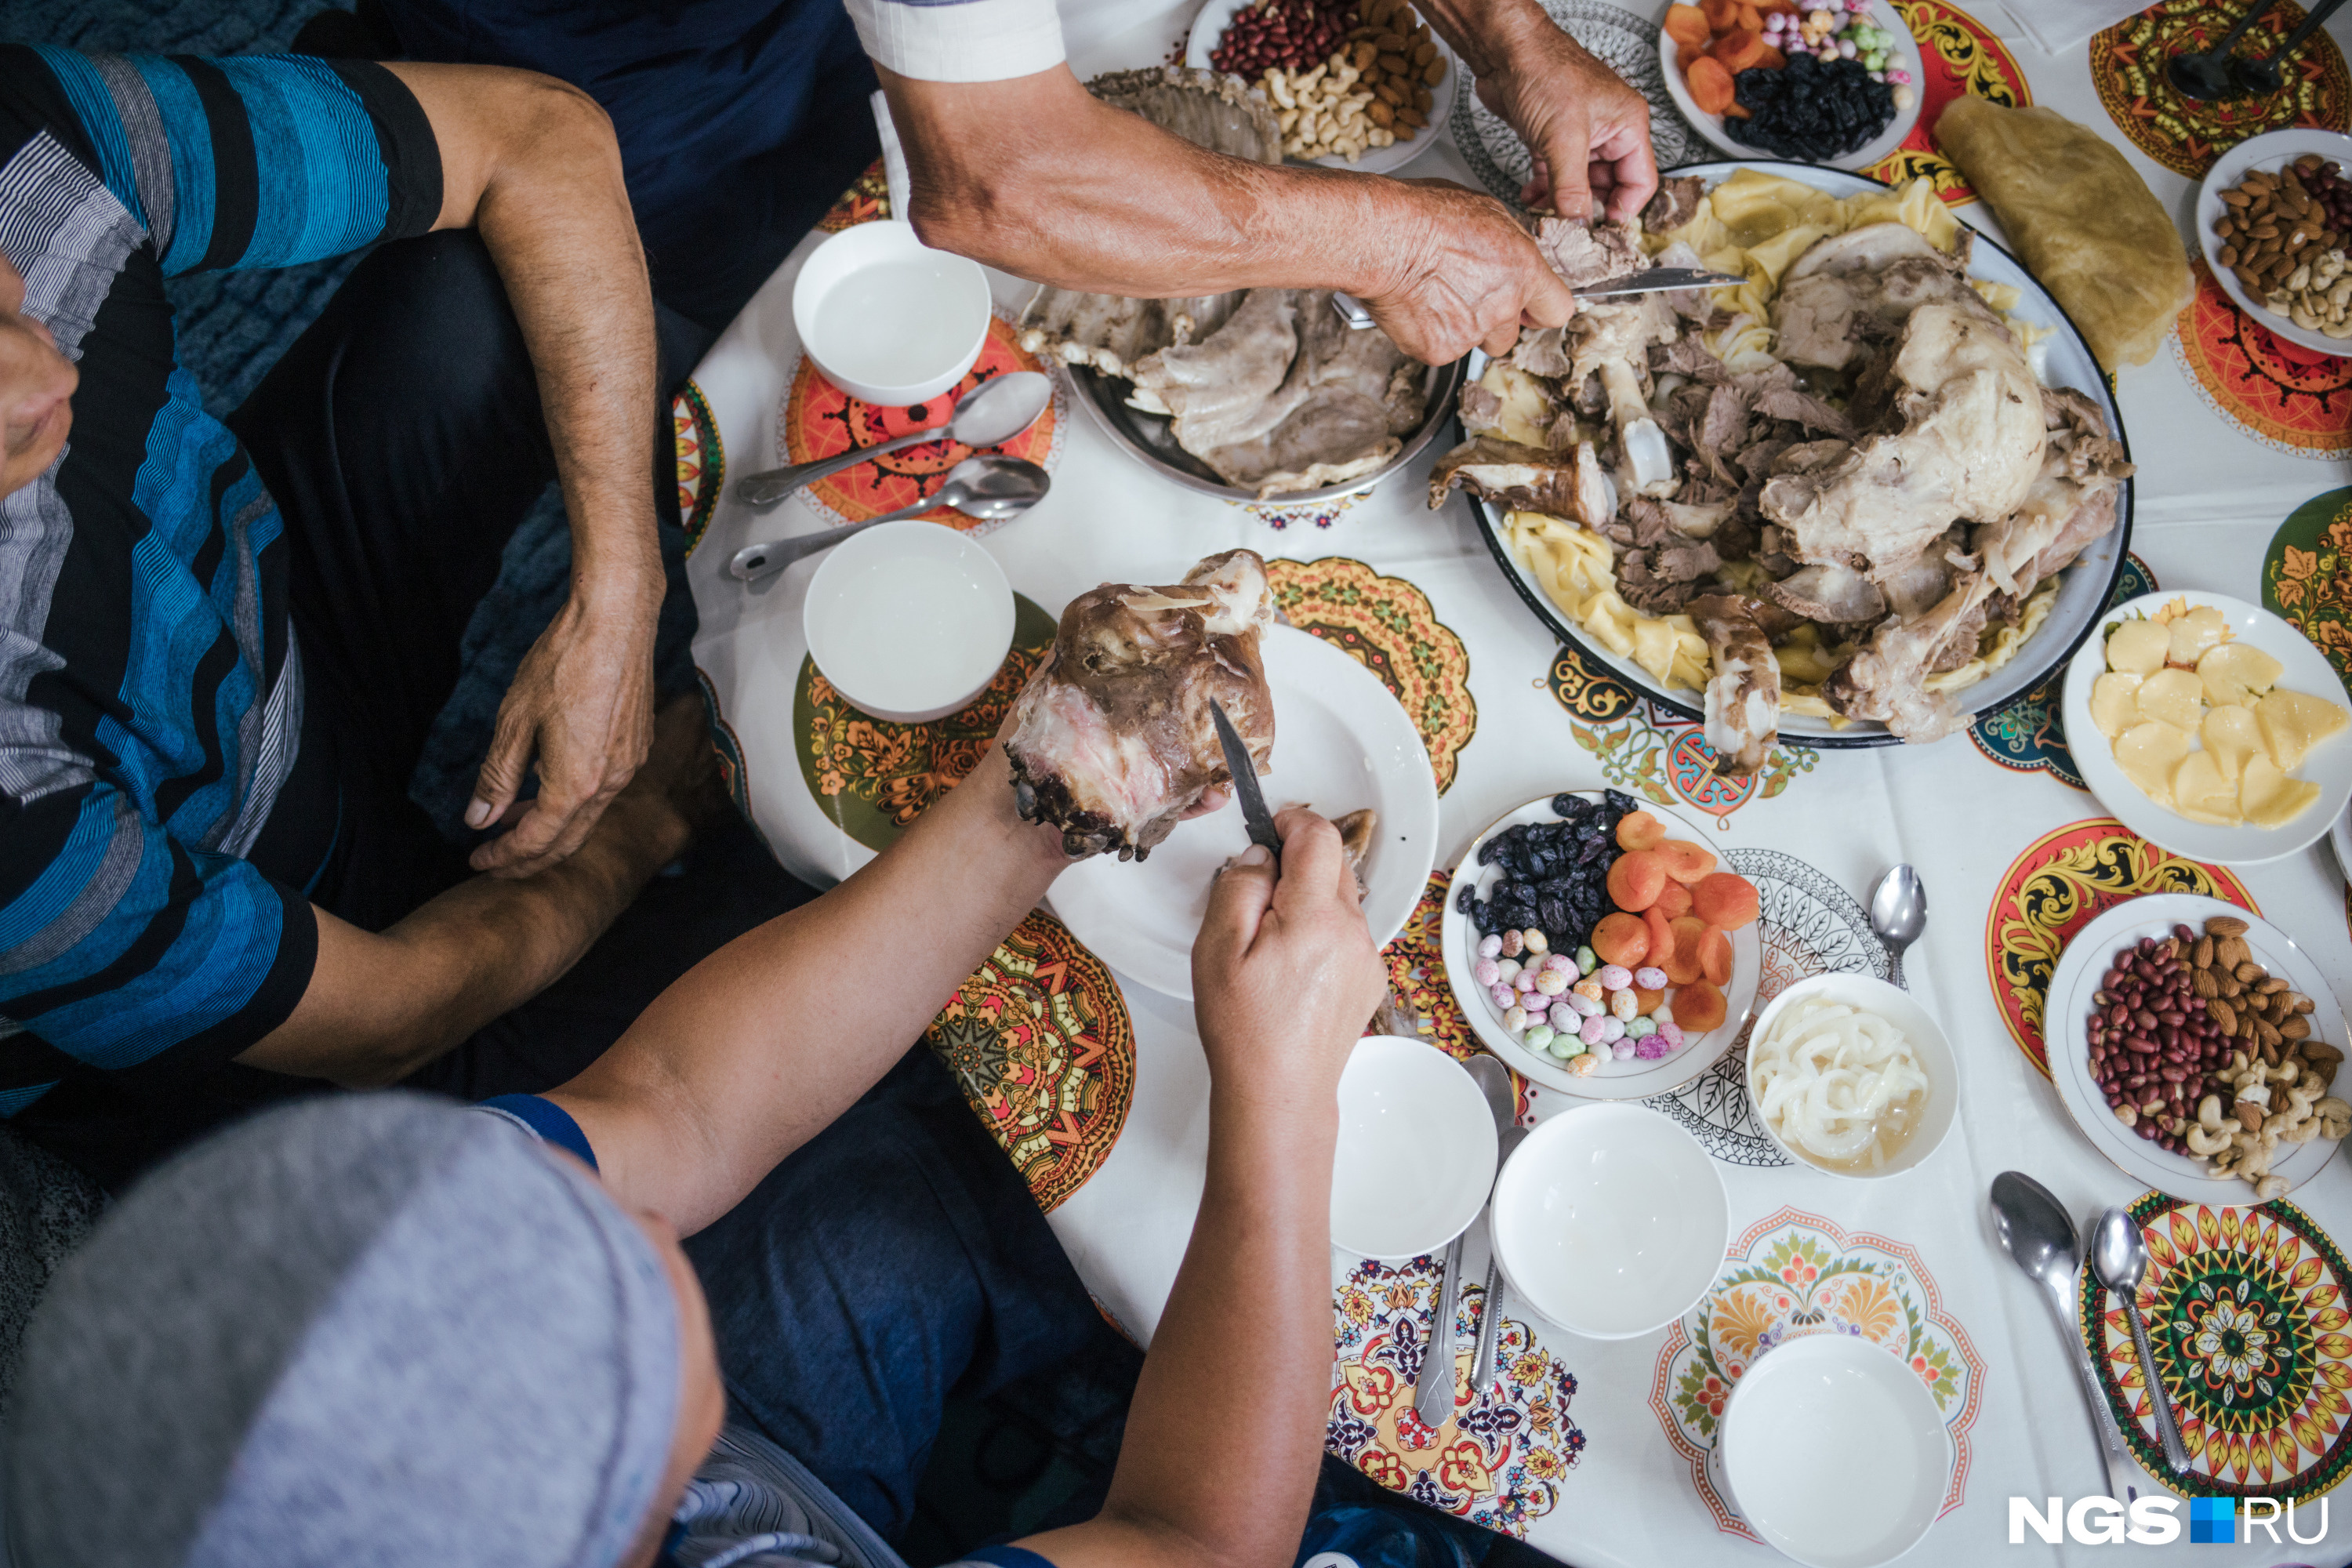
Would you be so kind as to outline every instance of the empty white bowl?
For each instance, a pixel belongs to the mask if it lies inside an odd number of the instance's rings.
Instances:
[[[1823,1165],[1801,1149],[1783,1141],[1759,1113],[1757,1119],[1773,1142],[1801,1164],[1839,1177],[1869,1180],[1897,1174],[1921,1164],[1937,1149],[1956,1121],[1958,1091],[1956,1058],[1948,1039],[1936,1021],[1906,991],[1869,975],[1826,972],[1799,981],[1780,993],[1760,1014],[1749,1037],[1747,1085],[1752,1104],[1762,1104],[1756,1075],[1754,1043],[1767,1038],[1777,1019],[1797,1002],[1820,997],[1878,1014],[1900,1029],[1912,1044],[1929,1085],[1923,1118],[1904,1147],[1876,1169],[1847,1170]]]
[[[1839,1332],[1823,1332],[1782,1342],[1754,1362],[1735,1385],[1722,1417],[1717,1452],[1733,1506],[1769,1544],[1809,1568],[1877,1568],[1901,1556],[1923,1537],[1940,1513],[1951,1466],[1951,1443],[1933,1396],[1906,1363],[1879,1345]]]
[[[851,705],[877,719],[913,724],[940,718],[966,707],[992,683],[1010,649],[1015,617],[1013,595],[1001,567],[990,554],[958,530],[923,521],[903,521],[870,528],[826,552],[811,579],[803,614],[806,645],[817,668]]]
[[[1520,1143],[1496,1183],[1491,1224],[1496,1251],[1511,1286],[1541,1315],[1567,1330],[1596,1339],[1629,1339],[1673,1323],[1705,1296],[1724,1262],[1730,1221],[1726,1190],[1714,1161],[1688,1132],[1659,1112],[1631,1102],[1588,1105],[1544,1121]]]
[[[954,387],[975,364],[986,339],[991,315],[991,293],[984,268],[971,259],[924,246],[907,221],[876,221],[852,226],[828,239],[811,254],[794,282],[792,303],[794,327],[803,347],[823,374],[837,386],[869,404],[897,407],[925,402]]]
[[[1339,1085],[1339,1123],[1331,1196],[1330,1226],[1333,1245],[1352,1255],[1389,1260],[1404,1259],[1444,1247],[1463,1232],[1484,1206],[1495,1177],[1498,1136],[1493,1115],[1476,1081],[1451,1056],[1422,1041],[1395,1037],[1370,1037],[1358,1041]]]

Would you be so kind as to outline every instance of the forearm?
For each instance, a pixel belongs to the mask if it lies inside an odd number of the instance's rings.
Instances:
[[[1460,58],[1471,79],[1496,75],[1538,30],[1559,30],[1535,0],[1413,0],[1417,9]]]
[[[546,988],[573,965],[663,864],[684,849],[685,825],[658,802],[632,797],[617,803],[575,856],[551,868],[519,881],[476,876],[435,898],[380,934],[371,934],[319,910],[319,955],[309,988],[287,1023],[237,1058],[247,1065],[363,1088],[394,1083],[440,1057],[492,1020]]]
[[[1258,286],[1338,288],[1370,296],[1386,292],[1397,280],[1402,237],[1423,223],[1412,186],[1334,171],[1264,165],[1209,152],[1089,96],[1065,68],[1013,81],[965,84],[911,82],[881,70],[895,122],[908,153],[913,222],[927,242],[1041,283],[1138,297],[1189,297]]]
[[[1259,1082],[1244,1094],[1213,1090],[1207,1181],[1189,1246],[1138,1383],[1110,1493],[1097,1521],[1026,1542],[1062,1568],[1095,1568],[1100,1564],[1278,1568],[1294,1561],[1315,1484],[1328,1407],[1332,1355],[1328,1212],[1338,1112],[1327,1083],[1316,1091],[1320,1103],[1281,1102],[1282,1084]],[[1207,1462],[1198,1434],[1218,1434]]]
[[[629,1205],[658,1210],[688,1234],[723,1214],[783,1158],[856,1101],[918,1038],[952,993],[1039,900],[1066,861],[1057,833],[1018,819],[1002,748],[992,746],[974,773],[925,812],[896,844],[826,895],[736,940],[671,986],[596,1064],[551,1096],[576,1116],[597,1151],[605,1185]]]

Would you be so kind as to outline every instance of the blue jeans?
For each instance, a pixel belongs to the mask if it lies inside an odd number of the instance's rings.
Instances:
[[[686,1243],[709,1300],[732,1413],[794,1456],[888,1541],[901,1538],[950,1394],[976,1399],[1061,1361],[1094,1335],[1109,1331],[1018,1173],[972,1113],[945,1068],[919,1044],[865,1099],[778,1167],[734,1210]]]

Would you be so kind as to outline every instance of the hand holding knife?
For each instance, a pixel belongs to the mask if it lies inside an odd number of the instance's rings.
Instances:
[[[1246,746],[1219,702],[1212,699],[1212,714],[1233,784],[1234,792],[1242,807],[1250,840],[1268,849],[1278,873],[1283,844],[1260,785],[1255,763]]]

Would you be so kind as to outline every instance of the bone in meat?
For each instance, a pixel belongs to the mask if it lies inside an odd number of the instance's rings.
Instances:
[[[1727,774],[1746,775],[1763,766],[1776,742],[1780,693],[1779,667],[1767,635],[1758,618],[1758,602],[1739,595],[1712,595],[1690,600],[1688,610],[1713,650],[1714,673],[1705,690],[1703,736],[1720,756],[1717,770]]]
[[[1524,446],[1488,437],[1476,437],[1446,453],[1433,468],[1430,483],[1430,507],[1439,508],[1455,484],[1465,485],[1475,495],[1496,503],[1576,521],[1597,531],[1613,521],[1617,508],[1591,442],[1580,442],[1571,453]]]
[[[1065,610],[1052,650],[1016,700],[1005,741],[1020,816],[1059,826],[1070,855],[1116,852],[1121,859],[1145,858],[1212,786],[1230,781],[1209,703],[1221,702],[1261,773],[1267,770],[1276,723],[1259,645],[1276,608],[1262,559],[1251,550],[1237,550],[1202,560],[1180,584],[1158,587],[1108,584],[1082,595]]]

